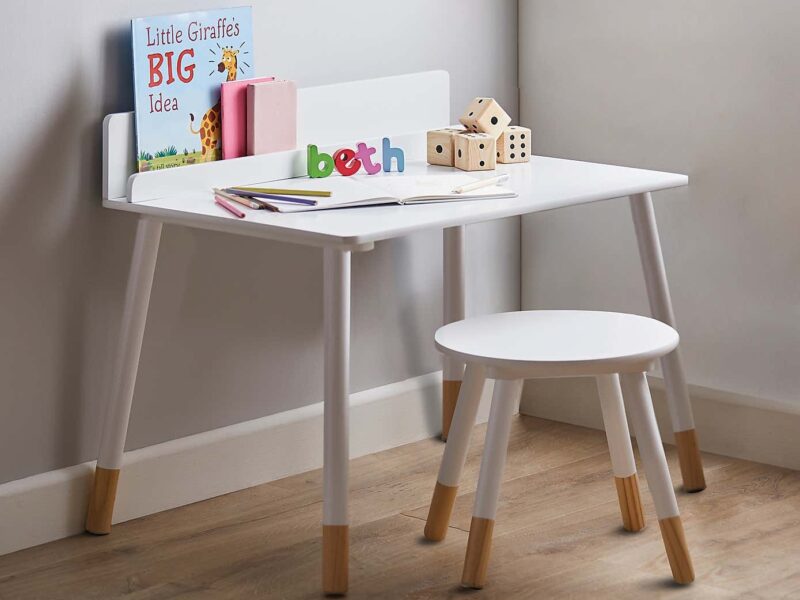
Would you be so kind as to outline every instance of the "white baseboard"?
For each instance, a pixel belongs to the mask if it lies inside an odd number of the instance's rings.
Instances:
[[[312,405],[125,453],[113,522],[121,522],[217,496],[321,467],[322,463],[322,402]],[[89,462],[0,485],[0,555],[83,532],[87,499],[95,462]],[[351,457],[357,457],[438,435],[441,429],[441,372],[436,372],[351,395]],[[491,386],[487,385],[479,414],[479,421],[487,420]]]
[[[689,388],[701,450],[710,452],[793,469],[800,469],[800,446],[797,442],[800,425],[800,407],[791,404],[756,398],[690,384]],[[527,381],[520,408],[521,413],[598,429],[603,428],[601,411],[593,378],[569,378]],[[663,379],[656,377],[648,377],[663,441],[673,443],[673,436],[665,398]]]

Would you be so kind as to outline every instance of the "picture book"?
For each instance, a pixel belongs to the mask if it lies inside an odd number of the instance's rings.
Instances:
[[[220,87],[223,82],[249,77],[253,75],[252,24],[251,7],[231,8],[133,19],[132,23],[137,161],[139,171],[156,170],[221,159],[221,126]]]

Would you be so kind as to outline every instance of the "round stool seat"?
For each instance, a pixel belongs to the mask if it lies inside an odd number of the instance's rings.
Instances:
[[[561,310],[542,310],[500,313],[470,318],[441,327],[435,334],[436,347],[443,353],[457,357],[465,362],[482,364],[494,368],[496,377],[547,377],[647,371],[654,360],[674,350],[679,343],[679,335],[673,328],[659,321],[642,316],[620,313],[593,311]]]

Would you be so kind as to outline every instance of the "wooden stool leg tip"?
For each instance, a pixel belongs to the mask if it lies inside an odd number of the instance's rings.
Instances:
[[[86,531],[95,535],[108,535],[111,531],[113,512],[120,472],[120,469],[108,469],[96,466],[92,488],[90,495],[85,526]]]
[[[645,526],[643,511],[639,490],[638,477],[636,473],[627,477],[615,477],[615,481],[623,524],[624,529],[631,532],[637,532],[642,530]]]
[[[695,575],[691,558],[688,550],[681,518],[677,516],[659,520],[659,523],[668,559],[675,582],[682,584],[688,584],[694,581]]]
[[[696,430],[690,429],[685,431],[675,432],[674,434],[682,477],[684,490],[691,493],[699,492],[705,489],[706,485]]]
[[[349,525],[323,525],[323,592],[327,595],[343,595],[347,593],[349,572]]]
[[[429,540],[434,541],[441,541],[445,538],[448,529],[453,507],[457,494],[458,486],[447,486],[437,481],[431,503],[424,531],[424,537]]]
[[[458,380],[444,380],[442,390],[443,394],[442,399],[442,432],[441,437],[442,441],[446,441],[448,436],[455,410],[462,382]]]
[[[491,548],[494,519],[472,517],[466,554],[461,582],[462,587],[476,589],[480,589],[484,587],[486,581]]]

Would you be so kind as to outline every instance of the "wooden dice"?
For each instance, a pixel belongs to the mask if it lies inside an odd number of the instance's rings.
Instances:
[[[490,170],[496,168],[496,140],[492,135],[485,133],[466,133],[454,135],[454,149],[455,153],[454,166],[465,171]]]
[[[510,124],[511,118],[493,98],[478,97],[471,102],[459,120],[468,129],[474,132],[487,133],[497,139],[505,128]]]
[[[432,165],[454,166],[454,139],[457,134],[465,133],[466,129],[454,127],[427,131],[427,162]]]
[[[471,102],[459,120],[466,128],[446,128],[427,131],[427,162],[432,165],[453,166],[466,171],[491,170],[495,168],[497,162],[506,163],[528,162],[530,158],[531,130],[520,126],[510,126],[511,118],[493,98],[478,97]]]
[[[497,141],[497,149],[496,153],[497,161],[501,163],[511,163],[528,162],[530,159],[531,137],[531,133],[530,129],[519,126],[508,126],[503,131]]]

